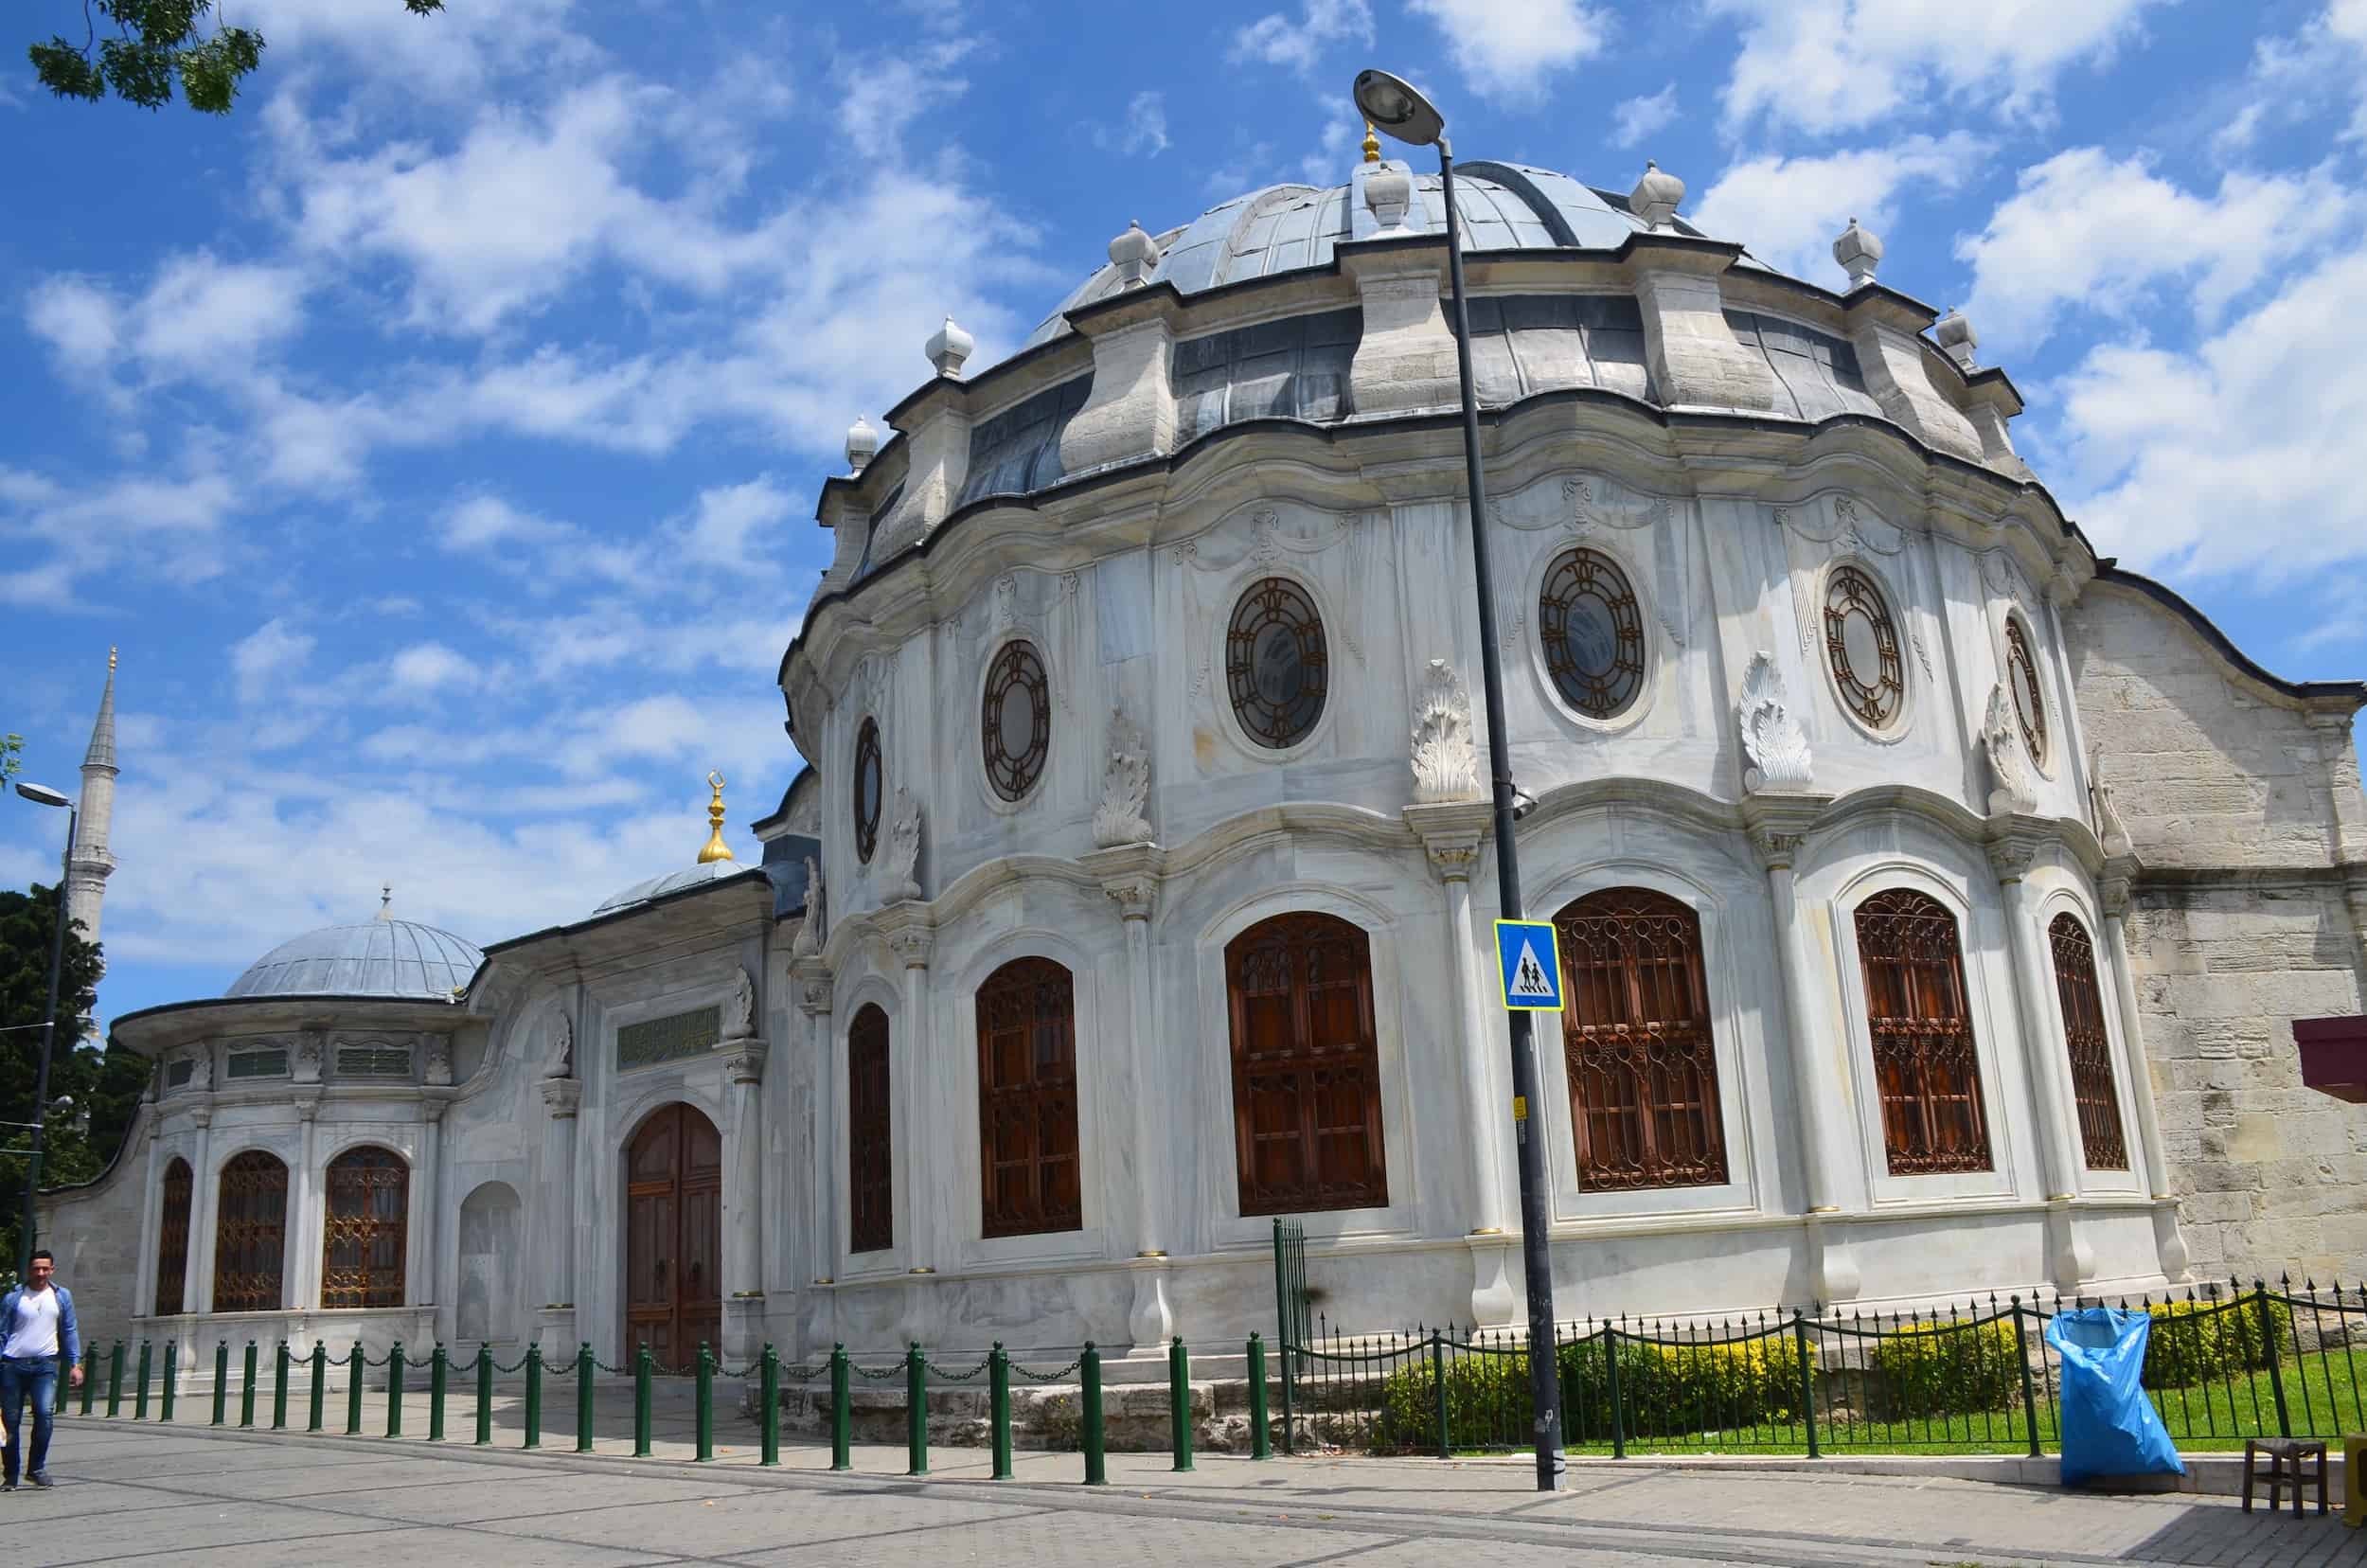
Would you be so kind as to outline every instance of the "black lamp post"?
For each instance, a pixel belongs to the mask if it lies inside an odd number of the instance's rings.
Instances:
[[[1493,833],[1503,918],[1523,918],[1514,826],[1518,812],[1511,771],[1494,597],[1451,151],[1441,114],[1410,84],[1385,72],[1367,70],[1357,75],[1353,90],[1356,104],[1374,127],[1412,145],[1434,145],[1439,153],[1457,357],[1494,813]],[[1530,1012],[1515,1010],[1509,1013],[1510,1046],[1535,1428],[1536,1482],[1540,1492],[1563,1489],[1566,1469],[1560,1428],[1547,1193],[1542,1147],[1532,1114],[1539,1096]]]
[[[52,952],[49,968],[43,1036],[33,1103],[32,1140],[21,1203],[20,1238],[16,1269],[19,1281],[27,1276],[35,1239],[35,1200],[44,1147],[49,1078],[54,1048],[56,1011],[67,916],[67,886],[79,813],[72,801],[61,792],[21,780],[14,785],[19,796],[38,804],[68,810],[68,828],[55,899]]]

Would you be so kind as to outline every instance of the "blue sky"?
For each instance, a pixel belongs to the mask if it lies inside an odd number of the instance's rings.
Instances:
[[[1381,62],[1424,83],[1448,110],[1460,154],[1539,163],[1625,190],[1650,156],[1687,182],[1686,217],[1808,278],[1839,284],[1828,242],[1853,214],[1887,241],[1882,280],[1940,307],[1958,303],[2029,401],[2018,442],[2100,549],[2173,582],[2269,668],[2294,678],[2367,675],[2367,490],[2355,478],[2367,382],[2367,0],[1316,0],[1166,8],[940,0],[778,7],[684,0],[461,0],[423,22],[391,0],[239,0],[271,45],[233,118],[52,102],[21,66],[0,80],[8,210],[0,264],[0,621],[9,633],[0,726],[27,736],[27,775],[72,788],[111,643],[122,646],[119,786],[102,1013],[213,992],[275,942],[320,923],[366,918],[390,882],[398,910],[485,942],[581,915],[619,885],[689,861],[703,839],[704,772],[726,774],[735,829],[772,808],[794,768],[771,676],[827,555],[812,502],[858,413],[874,419],[927,372],[920,345],[948,312],[980,340],[974,367],[1006,353],[1136,217],[1155,231],[1257,185],[1346,179],[1361,133],[1344,90],[1360,65]],[[16,802],[0,811],[0,881],[51,877],[60,818]],[[16,7],[26,40],[80,24],[72,0]]]

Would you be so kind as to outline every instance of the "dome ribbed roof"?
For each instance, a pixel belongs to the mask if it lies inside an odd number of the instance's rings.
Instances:
[[[467,940],[436,928],[406,920],[381,918],[356,924],[324,927],[279,945],[249,967],[223,994],[229,997],[325,995],[451,1001],[454,990],[466,986],[483,961],[483,952]]]
[[[725,860],[717,860],[641,881],[625,888],[597,906],[593,913],[596,916],[648,901],[690,887],[740,875],[763,873],[760,866]]]

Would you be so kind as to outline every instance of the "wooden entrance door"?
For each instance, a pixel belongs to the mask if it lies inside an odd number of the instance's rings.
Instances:
[[[628,1152],[627,1352],[646,1342],[660,1367],[689,1369],[701,1342],[720,1350],[721,1300],[720,1252],[721,1139],[715,1126],[694,1107],[675,1102],[652,1114],[637,1131]]]

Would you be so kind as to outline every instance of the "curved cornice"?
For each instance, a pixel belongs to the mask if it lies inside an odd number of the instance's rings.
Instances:
[[[461,1004],[415,998],[376,998],[329,994],[205,998],[159,1005],[118,1016],[110,1023],[110,1039],[143,1056],[190,1041],[232,1032],[278,1033],[312,1028],[375,1027],[397,1030],[455,1033],[477,1019]]]
[[[2175,615],[2234,669],[2268,692],[2296,704],[2346,703],[2352,712],[2367,704],[2367,681],[2290,681],[2272,674],[2243,652],[2206,615],[2168,586],[2106,560],[2099,562],[2095,581],[2139,594]]]

